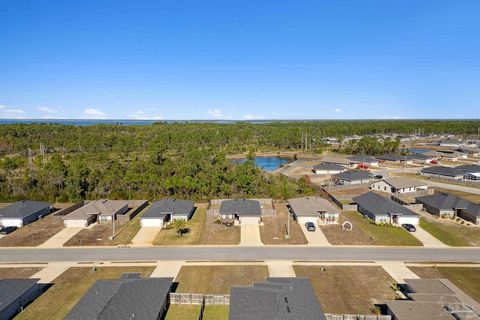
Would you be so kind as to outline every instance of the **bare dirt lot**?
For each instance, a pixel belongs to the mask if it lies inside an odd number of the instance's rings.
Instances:
[[[206,216],[204,231],[201,236],[200,244],[217,245],[235,245],[240,243],[241,230],[239,226],[226,226],[222,224],[215,223],[216,217],[210,216]]]
[[[138,229],[134,225],[139,224],[139,220],[135,218],[131,221],[116,221],[115,225],[117,237],[114,241],[108,239],[112,234],[113,227],[111,223],[98,223],[91,228],[82,230],[66,242],[63,246],[109,246],[129,243]],[[131,236],[123,237],[128,233],[133,233]]]
[[[262,218],[263,226],[260,226],[260,233],[262,242],[267,245],[286,244],[306,244],[308,243],[298,223],[290,217],[290,239],[285,239],[287,224],[288,210],[285,202],[275,202],[276,216],[267,216]]]
[[[321,226],[321,230],[325,236],[332,245],[375,245],[375,240],[369,235],[356,225],[352,219],[349,219],[347,215],[342,212],[339,218],[339,225],[331,225]],[[349,221],[354,224],[352,230],[348,231],[342,230],[341,226],[345,221]]]
[[[53,216],[51,214],[43,218],[18,229],[10,234],[5,236],[0,239],[0,247],[17,247],[38,246],[63,229],[64,227],[63,223],[54,222]]]
[[[374,303],[381,303],[385,300],[390,300],[395,299],[396,295],[394,291],[390,286],[395,282],[381,267],[363,266],[329,266],[325,267],[317,266],[300,266],[296,265],[294,268],[297,277],[308,277],[310,280],[324,311],[331,313],[360,314],[371,314]]]

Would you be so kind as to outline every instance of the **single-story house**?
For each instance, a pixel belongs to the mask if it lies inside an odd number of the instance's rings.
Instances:
[[[21,227],[30,223],[44,216],[49,214],[52,210],[51,204],[45,202],[25,200],[21,200],[23,201],[18,201],[12,204],[0,209],[0,226],[10,227],[9,226]]]
[[[229,320],[263,320],[286,319],[319,320],[326,320],[325,315],[308,278],[282,277],[284,278],[267,278],[265,283],[255,283],[251,286],[231,286],[230,293]]]
[[[480,312],[480,304],[447,279],[406,279],[402,290],[407,298],[403,300],[385,301],[386,310],[386,314],[391,316],[391,320],[445,320],[468,319],[477,319]]]
[[[442,140],[438,142],[438,145],[444,147],[459,147],[464,145],[464,144],[461,140],[455,139],[445,139],[447,140]]]
[[[239,221],[244,224],[251,223],[257,224],[261,221],[262,212],[260,202],[256,200],[246,199],[230,199],[228,200],[224,200],[220,203],[219,214],[222,219],[234,219]]]
[[[357,166],[362,165],[373,166],[377,166],[380,164],[379,163],[378,159],[375,158],[370,156],[362,155],[353,155],[348,158],[351,162],[356,164]]]
[[[170,292],[173,282],[173,278],[140,278],[140,274],[127,273],[117,280],[98,280],[87,292],[66,316],[64,320],[81,320],[122,319],[155,320],[162,319],[166,311]]]
[[[428,164],[432,162],[434,160],[438,159],[437,157],[422,153],[413,153],[409,155],[408,154],[407,158],[415,163],[424,163]]]
[[[376,156],[377,159],[383,162],[403,163],[406,164],[413,164],[414,160],[407,155],[386,154],[385,154],[383,155]]]
[[[347,169],[345,166],[336,164],[328,163],[324,163],[317,165],[313,166],[313,172],[316,174],[337,174],[346,171]]]
[[[455,180],[463,180],[465,175],[464,171],[456,169],[457,168],[451,167],[439,166],[436,166],[432,167],[422,168],[420,172],[422,176],[429,176]]]
[[[456,216],[460,217],[475,224],[480,224],[480,205],[466,200],[460,197],[446,193],[438,193],[429,196],[417,197],[416,199],[416,203],[422,204],[424,209],[428,212],[437,216],[453,218]]]
[[[408,224],[417,225],[419,224],[419,215],[406,207],[388,198],[382,196],[374,192],[370,191],[359,196],[353,198],[353,201],[357,203],[357,207],[358,211],[376,223],[386,223],[396,225]]]
[[[44,291],[44,286],[37,283],[38,279],[26,278],[14,278],[10,279],[0,279],[0,320],[7,320],[11,319],[29,304],[39,297]]]
[[[66,227],[86,227],[95,222],[105,222],[112,221],[112,219],[116,219],[117,215],[124,214],[129,210],[127,201],[102,199],[100,200],[92,201],[66,215],[63,217],[64,223]]]
[[[312,222],[316,223],[320,220],[321,223],[329,224],[333,224],[338,223],[339,219],[340,210],[327,200],[323,198],[312,196],[314,197],[305,197],[289,199],[288,202],[288,206],[290,211],[298,222],[303,224],[307,222]]]
[[[469,147],[465,148],[459,148],[454,150],[462,153],[467,154],[469,155],[467,156],[476,157],[480,156],[480,148],[476,147]]]
[[[401,177],[396,177],[394,178],[386,179],[373,182],[370,187],[372,190],[376,190],[388,193],[397,194],[410,193],[428,189],[428,186],[426,182],[418,180]]]
[[[332,176],[332,182],[334,182],[334,184],[349,185],[353,185],[372,182],[374,179],[373,175],[370,172],[366,171],[361,171],[357,170],[355,171],[348,171],[338,174]]]
[[[192,216],[195,209],[194,202],[189,200],[169,199],[164,199],[152,203],[150,207],[144,213],[141,218],[141,227],[163,227],[166,222],[172,221],[176,219],[186,220],[190,220]]]
[[[340,157],[336,157],[326,156],[321,159],[321,163],[332,164],[340,165],[349,168],[355,168],[356,166],[356,164],[351,161],[347,158]]]
[[[469,181],[480,181],[480,165],[476,165],[474,164],[472,165],[461,165],[456,167],[457,170],[460,170],[464,172],[464,180]]]

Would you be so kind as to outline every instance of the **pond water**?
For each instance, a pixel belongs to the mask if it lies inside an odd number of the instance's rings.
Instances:
[[[278,157],[274,156],[276,157],[255,157],[255,160],[256,166],[266,171],[270,172],[275,170],[282,166],[290,161],[289,159]],[[230,161],[233,163],[238,164],[244,163],[247,160],[245,159],[235,159]]]
[[[432,151],[428,149],[416,148],[408,148],[406,149],[410,151],[410,153],[425,153],[430,151]],[[402,150],[404,150],[403,148]]]

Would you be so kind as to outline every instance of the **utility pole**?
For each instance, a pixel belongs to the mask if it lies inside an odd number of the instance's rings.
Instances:
[[[116,218],[115,214],[112,214],[112,233],[111,240],[114,240],[115,238],[115,216]]]
[[[285,239],[290,239],[290,214],[291,214],[289,209],[288,208],[287,221],[287,233],[285,237]]]

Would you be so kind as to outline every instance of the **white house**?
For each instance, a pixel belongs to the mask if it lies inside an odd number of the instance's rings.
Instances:
[[[338,209],[332,204],[327,200],[323,198],[312,196],[314,197],[305,197],[289,199],[288,204],[289,209],[299,223],[303,224],[307,222],[311,222],[323,224],[334,224],[338,223],[339,219],[340,210]]]
[[[313,166],[313,172],[320,175],[325,174],[337,174],[345,171],[348,169],[344,166],[335,164],[327,163],[323,163],[318,165]]]
[[[220,205],[219,214],[222,219],[234,219],[240,221],[241,224],[257,224],[261,221],[262,213],[260,202],[256,200],[246,199],[230,199],[228,200],[223,200]]]
[[[0,209],[0,226],[8,227],[13,226],[17,227],[21,227],[35,221],[43,216],[48,215],[51,211],[51,207],[49,203],[36,201],[22,200],[12,204]]]
[[[186,200],[172,199],[165,199],[158,201],[154,202],[144,213],[141,218],[141,227],[162,227],[169,222],[177,219],[186,220],[190,220],[192,216],[195,209],[193,201]]]
[[[112,219],[116,219],[117,215],[123,214],[128,211],[128,202],[119,200],[108,200],[105,199],[101,200],[92,201],[66,215],[63,217],[64,223],[66,227],[86,227],[95,222],[105,222],[112,221]]]
[[[428,190],[428,186],[426,182],[402,177],[396,177],[394,178],[381,180],[373,182],[370,187],[373,190],[381,191],[386,193],[399,194],[410,193],[422,190],[423,191]]]

